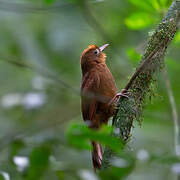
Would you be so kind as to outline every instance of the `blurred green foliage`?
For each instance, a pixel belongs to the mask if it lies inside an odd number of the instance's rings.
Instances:
[[[119,179],[136,180],[142,179],[151,180],[169,180],[176,179],[180,171],[180,163],[174,152],[174,128],[168,96],[163,75],[159,73],[155,91],[156,97],[145,105],[144,120],[140,128],[135,122],[132,132],[132,139],[125,148],[122,143],[110,135],[112,130],[109,126],[103,128],[99,131],[94,132],[83,125],[80,109],[80,98],[79,93],[81,78],[81,72],[79,62],[82,51],[90,44],[102,45],[104,43],[109,43],[110,47],[106,50],[107,56],[107,64],[114,76],[119,90],[124,87],[137,66],[150,34],[165,14],[172,1],[168,0],[130,0],[126,1],[120,0],[95,0],[91,1],[71,0],[40,0],[36,1],[24,0],[0,0],[0,21],[1,25],[0,34],[0,123],[0,179],[25,180],[77,180]],[[180,65],[179,61],[180,33],[178,32],[166,55],[166,67],[176,102],[178,113],[180,108],[180,86],[179,79]],[[118,152],[118,159],[112,159],[112,168],[95,174],[92,168],[90,153],[90,140],[96,140]]]
[[[72,124],[67,132],[67,135],[69,143],[82,149],[87,149],[91,150],[90,140],[99,142],[104,145],[110,148],[114,151],[117,152],[123,149],[123,143],[118,139],[112,136],[111,135],[113,130],[112,127],[104,126],[98,131],[92,130],[88,128],[88,127],[84,125]]]

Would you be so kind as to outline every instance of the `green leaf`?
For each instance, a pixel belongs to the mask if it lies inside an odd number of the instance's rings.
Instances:
[[[47,5],[49,5],[55,2],[55,0],[44,0]]]
[[[152,0],[150,1],[154,9],[158,11],[161,9],[159,2],[156,0]]]
[[[130,48],[128,49],[127,50],[127,55],[129,59],[133,64],[133,65],[137,65],[139,62],[141,58],[141,55],[140,54],[136,52],[134,48]]]
[[[108,146],[108,147],[117,152],[123,148],[123,144],[121,140],[111,135],[112,129],[112,128],[107,126],[103,126],[100,130],[93,130],[88,128],[87,126],[78,124],[71,124],[67,132],[67,138],[69,143],[77,148],[90,150],[92,148],[90,142],[91,141],[97,141],[104,145]]]
[[[70,125],[67,131],[67,138],[69,143],[75,147],[81,149],[85,149],[89,150],[91,149],[91,145],[90,145],[89,141],[86,140],[89,138],[85,137],[88,135],[85,135],[86,127],[75,124],[71,124],[73,125]]]
[[[0,175],[0,180],[5,180],[4,176],[1,174]]]
[[[167,7],[168,3],[168,0],[159,0],[160,4],[164,7]]]
[[[50,147],[46,145],[42,145],[42,146],[34,148],[31,154],[30,155],[30,164],[27,176],[27,179],[30,180],[40,179],[40,178],[43,174],[47,168],[49,164],[49,160],[50,152],[51,152]]]
[[[175,36],[174,41],[175,43],[179,43],[180,41],[180,32],[179,30]]]
[[[125,19],[125,23],[127,27],[133,30],[137,30],[145,28],[149,26],[153,23],[153,21],[150,15],[146,13],[140,12],[142,13],[137,12],[139,13],[135,13],[131,15],[127,18]]]
[[[20,150],[25,147],[25,145],[23,141],[24,140],[18,139],[14,140],[11,144],[10,158],[11,156],[12,160],[14,156],[17,155]]]
[[[150,2],[149,4],[147,0],[144,1],[140,0],[129,0],[129,2],[137,7],[146,11],[153,11],[154,10],[150,4]]]

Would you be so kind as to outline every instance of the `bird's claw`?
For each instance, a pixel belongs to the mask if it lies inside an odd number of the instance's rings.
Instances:
[[[114,109],[115,111],[119,109],[118,105],[116,104],[114,107]]]
[[[129,92],[125,89],[123,89],[119,92],[121,93],[117,93],[108,104],[109,106],[113,103],[116,103],[120,97],[130,98],[128,96]]]

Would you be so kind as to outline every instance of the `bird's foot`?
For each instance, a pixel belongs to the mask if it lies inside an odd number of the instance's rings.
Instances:
[[[119,98],[122,97],[129,98],[128,95],[128,91],[125,89],[123,89],[119,92],[121,93],[117,93],[108,104],[110,106],[113,104],[117,104]]]

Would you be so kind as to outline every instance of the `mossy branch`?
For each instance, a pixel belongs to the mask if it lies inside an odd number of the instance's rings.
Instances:
[[[174,0],[162,22],[160,23],[150,38],[145,50],[144,54],[138,67],[133,75],[125,87],[125,88],[129,93],[129,98],[120,98],[118,106],[118,110],[113,118],[113,125],[116,130],[113,134],[119,138],[125,143],[126,143],[130,136],[131,129],[133,124],[133,120],[137,120],[140,124],[142,120],[142,113],[146,97],[151,97],[153,93],[152,88],[154,81],[154,74],[162,69],[164,62],[164,57],[167,47],[174,37],[174,36],[178,29],[178,25],[180,16],[180,0]],[[114,155],[110,149],[106,148],[103,157],[103,161],[102,170],[110,166],[111,166],[110,160]]]

